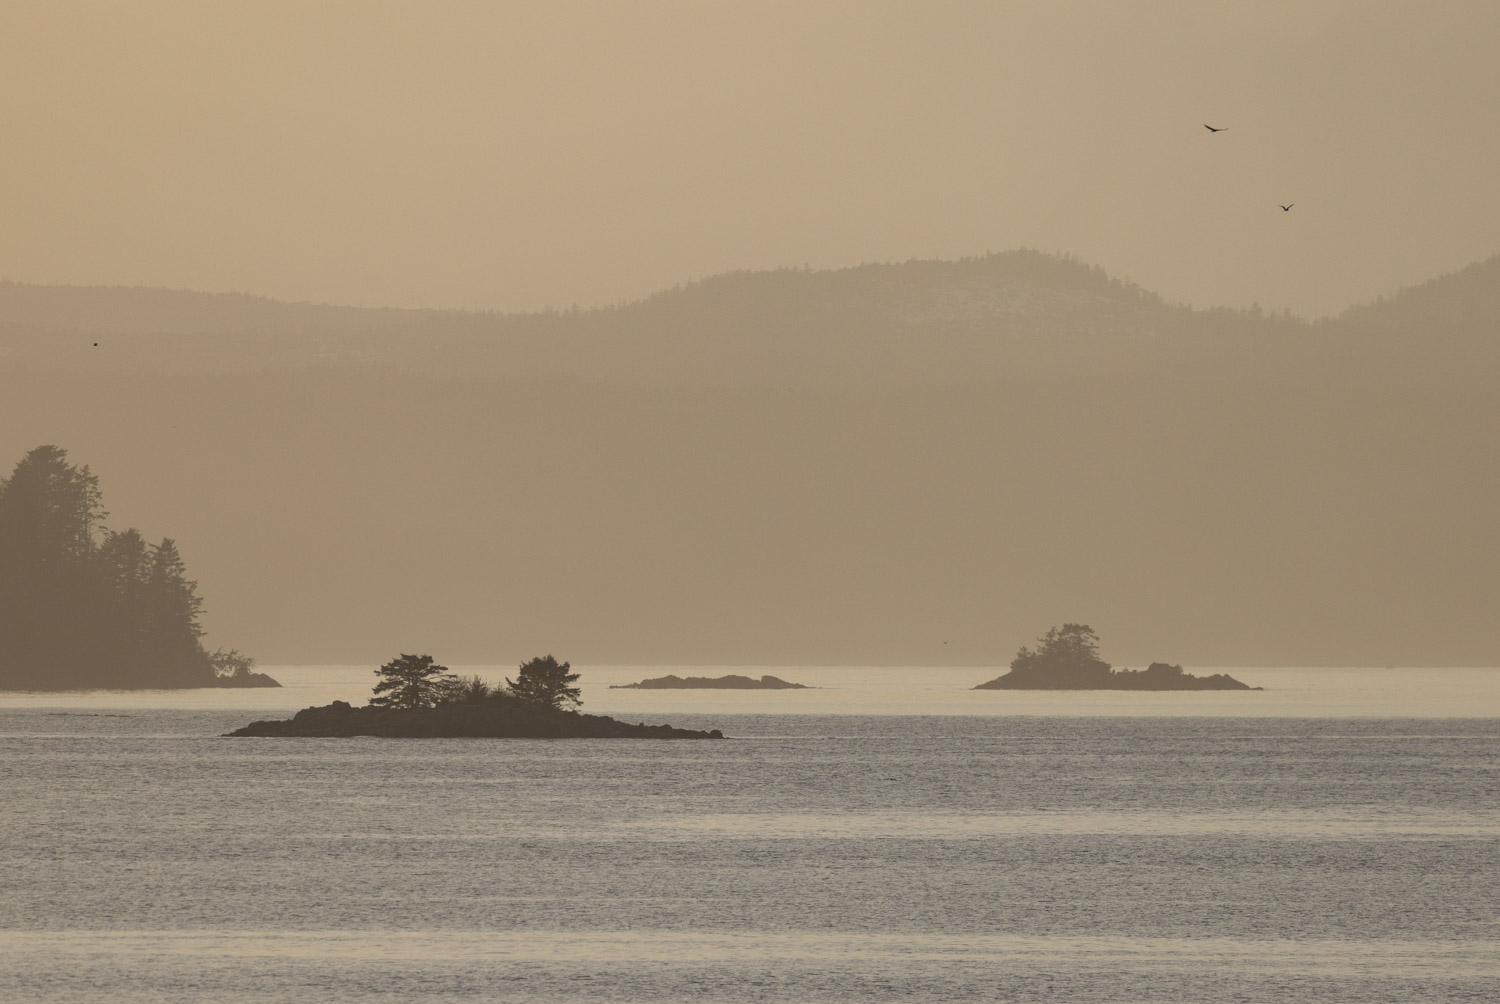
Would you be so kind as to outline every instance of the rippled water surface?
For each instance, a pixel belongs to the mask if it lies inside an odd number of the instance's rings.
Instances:
[[[110,705],[11,698],[0,710],[0,985],[7,1000],[34,1001],[937,1000],[1206,1001],[1490,1001],[1500,980],[1500,718],[1023,714],[774,714],[692,710],[668,694],[647,719],[726,730],[729,741],[243,740],[216,737],[252,716],[184,694],[177,707],[144,707],[136,694]]]

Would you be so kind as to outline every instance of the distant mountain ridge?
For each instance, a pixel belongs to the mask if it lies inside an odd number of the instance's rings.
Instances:
[[[809,386],[827,380],[854,391],[917,382],[969,382],[987,357],[1014,351],[994,339],[1034,338],[1062,328],[1107,339],[1147,339],[1184,323],[1193,313],[1078,262],[1028,250],[961,260],[875,264],[828,271],[786,269],[718,275],[621,305],[582,311],[505,314],[396,310],[282,303],[256,296],[92,287],[42,287],[0,282],[0,366],[116,372],[223,372],[341,366],[383,367],[442,375],[499,375],[517,370],[557,377],[663,386],[686,380],[750,386]],[[110,339],[88,354],[96,337]]]
[[[275,329],[352,331],[380,329],[443,312],[435,311],[353,307],[304,302],[289,302],[250,293],[212,293],[153,287],[42,285],[0,280],[0,322],[15,328],[62,333],[181,335],[214,335],[260,333]]]
[[[718,275],[617,306],[581,311],[505,314],[347,307],[277,301],[244,294],[210,294],[134,288],[49,287],[0,282],[0,368],[160,374],[371,366],[441,376],[504,378],[511,374],[648,386],[700,385],[877,391],[905,385],[972,384],[1083,367],[1132,370],[1180,367],[1197,375],[1216,369],[1245,377],[1287,361],[1322,367],[1348,351],[1379,351],[1409,366],[1412,346],[1389,345],[1388,331],[1428,318],[1445,322],[1420,342],[1423,351],[1459,349],[1457,370],[1471,373],[1467,359],[1494,360],[1495,341],[1472,330],[1500,321],[1500,256],[1317,324],[1250,311],[1188,309],[1075,260],[1023,250],[954,261],[914,261],[822,271],[786,269]]]
[[[954,260],[914,260],[821,270],[789,268],[729,272],[697,280],[616,305],[595,308],[513,313],[435,308],[362,307],[277,299],[253,293],[211,293],[156,287],[45,285],[0,279],[0,323],[5,329],[103,334],[204,335],[263,334],[276,330],[348,333],[380,331],[442,319],[500,325],[536,318],[691,313],[708,303],[720,310],[749,305],[760,311],[775,303],[781,311],[860,310],[913,323],[993,320],[999,317],[1041,316],[1107,303],[1125,310],[1170,311],[1188,315],[1233,312],[1228,308],[1193,309],[1167,303],[1158,295],[1070,257],[1022,249]],[[1465,305],[1455,316],[1474,317],[1477,300],[1485,317],[1500,314],[1500,258],[1499,254],[1451,273],[1409,286],[1369,303],[1350,306],[1335,322],[1385,323],[1457,302]]]
[[[1103,301],[1164,304],[1160,298],[1131,283],[1110,278],[1103,269],[1071,258],[1023,250],[955,260],[912,260],[901,263],[873,263],[828,270],[793,268],[736,271],[707,277],[608,307],[513,313],[451,309],[378,308],[286,301],[252,293],[211,293],[156,287],[41,285],[0,279],[0,323],[25,328],[119,334],[211,334],[262,333],[276,325],[302,330],[376,330],[438,317],[512,319],[542,316],[649,312],[709,302],[816,304],[828,309],[865,309],[918,321],[957,316],[976,318],[1032,312],[1036,304],[1085,297]]]
[[[51,441],[104,475],[127,524],[169,526],[215,605],[205,616],[266,662],[362,662],[433,636],[462,663],[565,647],[582,662],[661,665],[994,664],[1039,624],[1082,617],[1110,635],[1122,661],[1144,663],[1165,649],[1190,665],[1500,664],[1500,575],[1491,556],[1500,492],[1500,257],[1318,323],[1254,311],[1188,310],[1074,260],[1009,251],[972,260],[725,274],[608,309],[517,315],[364,310],[149,291],[83,291],[0,285],[0,451],[12,456]]]

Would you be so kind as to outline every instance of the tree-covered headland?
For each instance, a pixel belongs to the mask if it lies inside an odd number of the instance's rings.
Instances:
[[[135,529],[109,530],[97,477],[87,467],[69,463],[64,449],[46,444],[29,451],[0,484],[0,689],[110,689],[278,686],[270,677],[252,671],[253,660],[235,650],[206,651],[199,619],[203,603],[172,538],[150,543]]]

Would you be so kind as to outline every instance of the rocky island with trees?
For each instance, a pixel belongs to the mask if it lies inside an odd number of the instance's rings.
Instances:
[[[387,738],[639,738],[723,739],[722,732],[681,729],[666,725],[628,724],[609,717],[580,713],[581,690],[573,685],[580,676],[550,654],[521,664],[516,680],[506,679],[504,687],[493,687],[478,676],[461,677],[436,664],[431,656],[404,654],[377,669],[374,694],[364,708],[342,701],[301,710],[290,720],[258,721],[227,735],[237,737],[340,737],[369,736]]]
[[[1200,677],[1185,673],[1181,666],[1153,662],[1145,670],[1114,669],[1098,655],[1098,636],[1088,625],[1068,623],[1059,628],[1054,626],[1039,640],[1035,650],[1023,646],[1010,664],[1010,672],[972,688],[992,690],[1129,690],[1155,691],[1178,690],[1260,690],[1264,688],[1249,686],[1223,673]]]
[[[172,538],[150,544],[136,529],[108,530],[98,480],[88,467],[68,463],[66,450],[45,444],[28,452],[0,484],[0,690],[131,689],[280,686],[272,677],[253,671],[253,660],[233,649],[208,652],[202,644],[201,599]]]
[[[680,678],[672,673],[662,677],[646,679],[636,683],[620,685],[611,685],[610,689],[736,689],[755,690],[778,689],[814,689],[799,683],[790,682],[769,674],[763,675],[758,679],[742,675],[730,674],[715,678],[689,676]]]

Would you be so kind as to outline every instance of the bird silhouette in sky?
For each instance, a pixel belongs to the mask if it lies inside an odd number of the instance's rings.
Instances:
[[[1294,204],[1288,204],[1284,205],[1280,205],[1280,208],[1285,212],[1289,212]]]
[[[1208,130],[1213,133],[1221,131],[1226,131],[1228,127],[1221,127],[1217,128],[1207,124],[1204,124],[1204,128]]]

